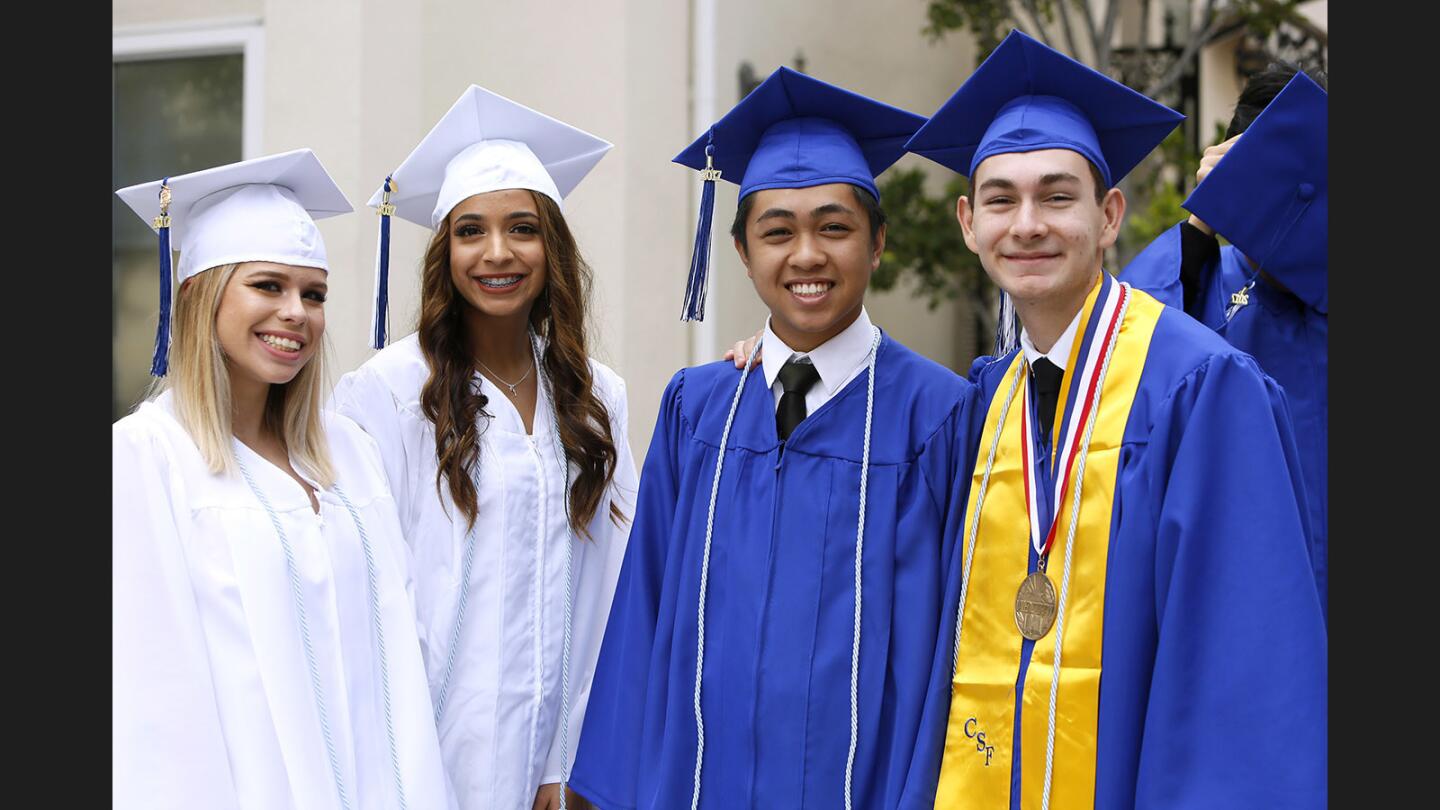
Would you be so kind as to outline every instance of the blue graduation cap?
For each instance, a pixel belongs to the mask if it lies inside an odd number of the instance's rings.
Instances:
[[[715,183],[721,177],[740,184],[740,199],[755,191],[776,188],[802,188],[832,183],[851,183],[880,197],[874,178],[905,154],[905,143],[926,120],[922,117],[781,66],[673,160],[682,165],[701,171],[704,185],[682,320],[703,320]]]
[[[1265,270],[1322,313],[1328,311],[1327,281],[1328,277],[1328,93],[1300,71],[1256,118],[1182,205]]]
[[[1184,119],[1183,115],[1014,29],[908,143],[906,148],[969,177],[984,159],[991,155],[1059,148],[1078,152],[1097,166],[1108,187],[1122,179]]]

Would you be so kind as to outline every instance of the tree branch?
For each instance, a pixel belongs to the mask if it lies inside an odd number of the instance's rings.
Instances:
[[[1017,8],[1013,0],[1009,0],[1005,5],[1006,6],[1007,16],[1011,22],[1013,28],[1022,29],[1026,28],[1026,23],[1017,12]]]
[[[1057,0],[1057,4],[1062,23],[1064,34],[1070,50],[1070,55],[1078,61],[1085,61],[1084,57],[1077,47],[1067,7],[1066,0]]]
[[[1021,4],[1029,14],[1038,37],[1048,47],[1054,48],[1047,33],[1042,19],[1035,5],[1034,0],[1022,0]]]
[[[1087,0],[1073,0],[1082,15],[1085,28],[1092,50],[1092,54],[1095,60],[1095,67],[1103,72],[1109,65],[1102,62],[1101,57],[1102,52],[1099,37],[1095,25],[1093,12]]]
[[[1100,44],[1104,58],[1099,60],[1105,68],[1109,67],[1111,59],[1111,45],[1115,27],[1118,17],[1121,0],[1107,0],[1106,16],[1101,34]]]
[[[1147,96],[1155,98],[1164,93],[1179,80],[1189,62],[1194,58],[1199,49],[1209,42],[1219,29],[1219,19],[1214,12],[1215,0],[1207,0],[1204,21],[1199,32],[1191,36],[1182,53],[1161,78],[1143,93]]]

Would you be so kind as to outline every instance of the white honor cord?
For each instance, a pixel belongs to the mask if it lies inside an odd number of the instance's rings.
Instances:
[[[691,810],[698,810],[704,749],[704,728],[701,704],[701,692],[703,676],[705,633],[705,611],[709,561],[712,541],[714,516],[724,457],[733,420],[747,379],[762,344],[757,341],[746,361],[727,416],[718,451],[715,471],[709,500],[699,588],[697,626],[697,656],[693,704],[693,709],[696,722],[697,747],[694,771]]]
[[[989,452],[980,487],[978,491],[972,520],[966,543],[965,558],[958,609],[954,645],[952,653],[952,680],[958,672],[958,654],[964,615],[978,526],[1003,426],[1025,368],[1023,361],[1018,365],[1000,415]]]
[[[1050,687],[1045,776],[1042,797],[1042,810],[1048,810],[1052,783],[1058,687],[1061,671],[1061,658],[1064,623],[1073,554],[1073,545],[1077,529],[1088,449],[1098,416],[1101,395],[1108,368],[1119,336],[1117,331],[1107,348],[1096,384],[1095,400],[1090,413],[1082,445],[1079,450],[1071,519],[1068,526],[1063,573],[1056,621],[1052,679]],[[1128,285],[1124,285],[1120,291],[1122,298],[1115,321],[1118,330],[1123,323],[1130,300]]]
[[[349,512],[361,541],[366,563],[370,610],[380,664],[380,668],[384,713],[388,743],[399,808],[405,810],[407,806],[398,754],[398,749],[392,716],[392,706],[388,666],[383,629],[378,604],[378,583],[371,545],[366,531],[356,509],[337,482],[333,486],[334,491]]]
[[[439,723],[442,718],[454,667],[461,631],[465,617],[475,548],[475,529],[473,525],[466,531],[466,546],[463,559],[461,583],[455,619],[452,630],[445,671],[442,678],[434,710],[434,720],[438,731]]]
[[[296,611],[303,648],[311,681],[312,692],[331,769],[341,807],[348,810],[349,805],[329,725],[324,699],[324,691],[320,681],[308,629],[304,599],[291,545],[273,508],[252,479],[240,453],[236,452],[235,457],[244,479],[265,510],[280,540],[291,585],[293,605]]]
[[[1046,766],[1041,810],[1048,810],[1052,780],[1058,684],[1060,673],[1065,608],[1067,603],[1072,554],[1083,487],[1083,477],[1089,444],[1098,415],[1100,393],[1118,337],[1118,332],[1108,347],[1096,383],[1097,388],[1096,399],[1086,425],[1086,432],[1079,453],[1075,491],[1072,501],[1072,513],[1067,535],[1065,558],[1055,631],[1055,648],[1049,707]],[[999,440],[1024,367],[1023,361],[1018,366],[997,423],[977,498],[967,543],[952,662],[952,680],[958,672],[958,657],[965,605],[978,526]],[[1122,283],[1124,288],[1116,323],[1122,326],[1129,302],[1129,285]]]
[[[544,372],[538,345],[538,339],[532,330],[531,337],[535,366],[549,394],[552,437],[563,480],[562,499],[565,506],[566,544],[564,574],[565,589],[564,598],[564,618],[561,673],[562,710],[560,721],[561,745],[561,766],[559,808],[563,810],[567,809],[566,790],[569,774],[568,749],[569,744],[568,729],[570,713],[569,680],[572,639],[572,571],[574,538],[571,534],[571,526],[569,506],[569,473],[568,460],[561,442],[553,387],[549,377]]]
[[[857,532],[855,572],[856,580],[850,688],[850,737],[845,776],[845,807],[851,808],[851,786],[854,758],[858,740],[858,658],[860,639],[862,557],[874,387],[875,365],[881,334],[879,329],[872,327],[872,342],[868,360],[867,410],[862,458],[860,504]],[[694,700],[697,734],[697,748],[691,809],[698,810],[704,747],[704,725],[700,699],[703,677],[706,589],[715,509],[729,432],[749,373],[760,347],[758,342],[748,357],[732,401],[720,442],[709,504],[702,564],[697,625],[697,658]]]
[[[854,562],[855,572],[853,634],[850,681],[850,736],[845,775],[845,810],[851,810],[852,774],[858,739],[858,675],[861,629],[863,543],[867,500],[868,468],[870,453],[876,362],[881,334],[878,328],[872,326],[873,335],[868,360],[868,375],[867,398],[860,482],[860,493],[855,558]]]

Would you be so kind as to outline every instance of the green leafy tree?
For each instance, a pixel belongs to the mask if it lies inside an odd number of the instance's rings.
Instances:
[[[981,274],[978,258],[965,245],[956,219],[954,202],[959,196],[968,192],[968,184],[964,177],[955,176],[947,184],[942,195],[938,197],[927,195],[924,186],[926,175],[922,169],[893,170],[884,177],[881,189],[889,222],[887,243],[880,267],[872,276],[871,287],[884,290],[893,289],[903,276],[913,279],[915,296],[927,299],[932,309],[964,293],[978,293],[981,289],[979,279]]]
[[[1285,24],[1307,26],[1297,9],[1298,0],[932,0],[922,32],[933,44],[960,30],[974,37],[981,61],[1016,27],[1148,96],[1173,105],[1183,79],[1195,66],[1201,47],[1243,25],[1249,35],[1264,40]],[[890,222],[885,261],[872,279],[872,287],[888,291],[909,278],[915,295],[926,298],[932,308],[947,300],[968,296],[980,330],[992,328],[993,290],[975,255],[964,245],[954,214],[955,199],[967,188],[963,177],[949,181],[939,199],[926,193],[922,169],[887,172],[880,185]],[[1187,214],[1179,206],[1193,183],[1201,149],[1221,138],[1202,143],[1187,142],[1183,129],[1176,130],[1120,184],[1130,204],[1117,253],[1107,264],[1113,269]],[[1139,41],[1115,46],[1121,10],[1138,14]],[[1163,15],[1164,42],[1149,42],[1152,15]]]
[[[1304,24],[1297,7],[1302,0],[1203,0],[1203,4],[1193,0],[1039,0],[930,0],[924,32],[934,43],[954,31],[965,30],[975,37],[981,60],[989,54],[1012,28],[1018,28],[1051,46],[1151,97],[1157,99],[1168,94],[1193,63],[1200,49],[1222,33],[1240,24],[1263,38],[1285,23]],[[1138,6],[1140,40],[1118,51],[1113,45],[1122,8]],[[1164,14],[1166,43],[1148,42],[1153,14]]]

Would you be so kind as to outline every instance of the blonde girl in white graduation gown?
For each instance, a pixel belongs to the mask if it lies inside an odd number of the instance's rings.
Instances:
[[[182,252],[169,367],[154,396],[113,426],[113,806],[221,810],[445,808],[455,806],[438,748],[417,634],[406,546],[375,442],[345,417],[323,412],[325,299],[330,281],[322,240],[311,217],[346,212],[350,207],[307,149],[173,178],[170,213]],[[159,211],[157,182],[118,192],[145,219]],[[164,326],[154,371],[165,373]]]
[[[473,86],[389,179],[395,215],[435,229],[423,261],[418,332],[391,344],[338,383],[332,404],[378,441],[416,564],[416,593],[442,750],[464,810],[556,808],[576,750],[592,676],[628,535],[638,477],[627,439],[626,386],[615,372],[588,356],[586,337],[589,273],[559,207],[561,198],[607,150],[610,144]],[[565,163],[552,179],[548,161]],[[570,809],[584,802],[567,793]],[[387,204],[383,190],[371,204]]]

